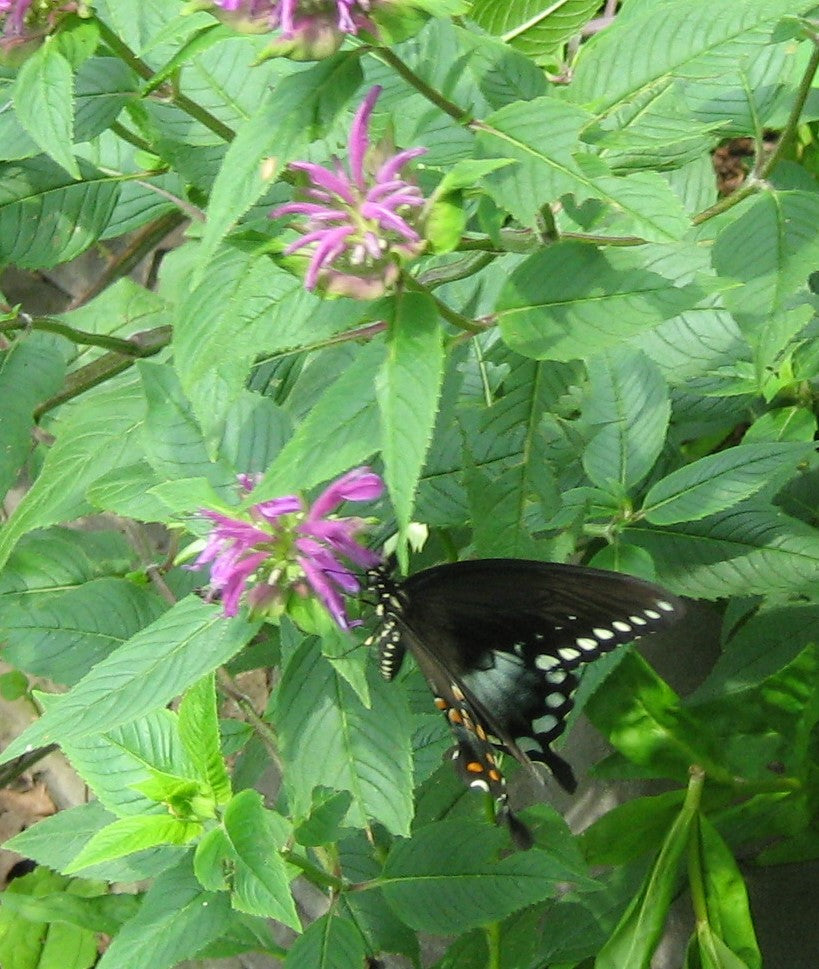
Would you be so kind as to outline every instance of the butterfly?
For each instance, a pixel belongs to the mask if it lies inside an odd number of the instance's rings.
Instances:
[[[436,566],[397,581],[391,561],[367,572],[367,586],[376,599],[375,612],[381,623],[367,642],[376,648],[380,673],[389,681],[398,674],[408,649],[427,681],[454,734],[456,744],[452,757],[457,771],[469,787],[490,793],[497,800],[497,818],[507,824],[520,847],[531,845],[531,834],[509,809],[505,781],[495,752],[507,751],[542,782],[533,762],[543,762],[563,788],[572,793],[577,784],[570,766],[550,746],[565,729],[582,666],[617,647],[675,623],[685,611],[681,600],[654,584],[620,573],[578,566],[514,559],[465,560]]]

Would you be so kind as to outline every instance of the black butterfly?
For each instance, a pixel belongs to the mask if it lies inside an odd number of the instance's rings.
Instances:
[[[583,567],[514,559],[489,559],[457,562],[429,568],[400,581],[393,578],[390,564],[369,571],[367,586],[377,597],[376,612],[382,623],[370,640],[377,648],[381,674],[390,681],[398,672],[408,648],[435,694],[435,703],[446,715],[458,743],[453,755],[456,768],[468,786],[489,792],[498,800],[498,817],[507,823],[520,846],[532,844],[530,834],[508,809],[504,779],[493,751],[507,751],[542,781],[532,762],[544,762],[563,788],[572,793],[577,785],[570,766],[549,746],[565,729],[581,667],[620,645],[675,623],[685,610],[681,601],[657,586],[628,575]]]

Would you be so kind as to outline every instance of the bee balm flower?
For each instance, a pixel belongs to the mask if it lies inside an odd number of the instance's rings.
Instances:
[[[350,628],[341,593],[354,594],[359,591],[359,580],[342,558],[362,568],[370,568],[380,561],[380,557],[357,542],[357,535],[366,523],[360,518],[335,516],[334,511],[344,501],[371,501],[381,496],[383,489],[382,479],[366,467],[351,470],[328,486],[309,507],[299,495],[288,495],[252,505],[246,514],[233,516],[207,509],[200,510],[200,514],[214,523],[204,549],[193,566],[211,565],[210,593],[220,593],[225,616],[235,616],[243,597],[253,612],[264,615],[281,615],[292,593],[302,595],[312,590],[341,628]],[[244,493],[249,494],[256,483],[250,475],[242,475],[239,480]]]
[[[426,244],[413,225],[425,201],[418,187],[398,175],[407,162],[425,152],[425,148],[414,148],[396,153],[371,169],[375,153],[369,139],[369,120],[381,88],[373,87],[355,116],[348,143],[348,172],[336,158],[332,169],[308,162],[292,162],[289,168],[305,173],[310,183],[304,190],[302,200],[280,206],[272,212],[273,217],[287,214],[302,215],[307,218],[305,234],[285,249],[287,255],[308,247],[311,261],[304,281],[310,291],[320,284],[327,292],[367,299],[377,298],[398,278],[399,262],[418,256]]]

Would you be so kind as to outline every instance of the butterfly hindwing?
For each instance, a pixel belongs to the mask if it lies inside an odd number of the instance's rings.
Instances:
[[[371,571],[368,584],[377,597],[381,625],[374,637],[382,674],[389,680],[396,675],[409,648],[449,719],[457,740],[456,767],[467,782],[481,781],[505,805],[504,787],[489,782],[495,765],[492,745],[506,750],[533,772],[532,760],[543,762],[567,790],[575,789],[571,768],[551,749],[551,743],[563,732],[582,666],[618,646],[676,622],[683,612],[682,602],[653,584],[622,574],[574,566],[509,559],[462,561],[427,569],[397,583],[386,568]],[[453,711],[463,722],[453,722]]]

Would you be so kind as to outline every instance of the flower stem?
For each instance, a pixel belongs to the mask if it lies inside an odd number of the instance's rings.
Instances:
[[[156,72],[132,51],[118,35],[103,21],[98,16],[95,20],[105,44],[144,80],[152,80]],[[170,100],[174,105],[198,121],[225,141],[230,142],[235,136],[235,131],[186,96],[171,88]]]
[[[435,105],[461,125],[468,125],[473,119],[467,111],[444,97],[435,89],[428,84],[417,74],[389,48],[378,47],[372,49],[373,54],[390,66],[405,80],[428,100]]]

